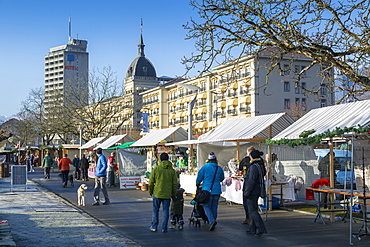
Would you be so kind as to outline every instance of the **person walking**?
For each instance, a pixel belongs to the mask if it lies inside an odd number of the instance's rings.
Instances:
[[[178,168],[182,168],[187,167],[188,163],[187,159],[184,154],[184,152],[179,152],[179,156],[175,164],[175,167]]]
[[[254,150],[250,153],[251,165],[247,173],[245,186],[243,189],[243,196],[246,197],[247,201],[250,223],[249,224],[249,230],[246,232],[256,236],[260,236],[267,233],[265,226],[261,217],[258,211],[258,199],[260,195],[261,189],[261,180],[263,183],[266,172],[263,159],[261,157],[264,153],[258,150]]]
[[[49,151],[45,157],[44,157],[42,162],[42,166],[44,169],[44,178],[46,179],[50,179],[50,171],[53,165],[54,161],[52,157],[51,158],[50,153]]]
[[[73,161],[73,167],[75,168],[75,172],[74,177],[76,180],[80,180],[81,179],[81,175],[80,164],[79,165],[80,161],[80,160],[77,154],[76,153],[75,158],[74,156],[72,163]]]
[[[114,187],[115,185],[115,173],[117,169],[117,165],[115,159],[115,152],[113,152],[112,151],[111,156],[108,157],[108,166],[107,170],[108,174],[107,183],[108,187]]]
[[[239,165],[239,170],[243,171],[243,176],[244,180],[243,184],[243,188],[245,187],[246,179],[246,175],[248,170],[250,166],[250,160],[249,154],[256,149],[252,146],[251,146],[247,148],[246,156],[242,159]],[[244,224],[249,224],[250,220],[249,221],[249,216],[247,203],[247,199],[244,195],[243,198],[243,206],[245,213],[245,219],[241,222]]]
[[[155,232],[157,231],[158,223],[159,222],[158,217],[161,203],[163,205],[162,232],[167,232],[168,228],[169,213],[169,209],[171,200],[171,196],[176,193],[178,181],[175,170],[173,169],[172,164],[169,160],[169,157],[167,153],[160,153],[160,164],[153,169],[150,177],[148,189],[149,194],[153,197],[153,203],[152,220],[151,224],[150,231]]]
[[[95,180],[94,201],[93,206],[98,206],[100,202],[100,191],[101,189],[104,196],[105,201],[104,201],[103,205],[109,205],[110,203],[106,186],[107,165],[107,159],[102,153],[102,149],[97,147],[96,152],[97,156],[98,154],[95,175]]]
[[[209,231],[213,231],[217,223],[217,216],[218,204],[221,192],[221,183],[224,179],[224,173],[221,167],[219,167],[216,155],[214,152],[211,152],[208,157],[207,163],[202,167],[198,173],[196,180],[196,186],[202,186],[202,190],[210,191],[210,200],[206,203],[202,203],[205,213],[210,223]]]
[[[60,159],[59,164],[58,162],[58,167],[61,171],[62,177],[62,183],[63,187],[66,187],[67,185],[69,172],[70,168],[70,164],[72,164],[72,161],[68,158],[68,154],[66,152],[64,155],[64,158]]]
[[[89,181],[88,177],[88,173],[89,163],[87,159],[85,154],[83,154],[79,164],[81,170],[82,176],[82,180],[85,181]]]

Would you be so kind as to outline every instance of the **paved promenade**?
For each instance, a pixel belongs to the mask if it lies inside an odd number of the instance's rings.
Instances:
[[[178,247],[187,246],[195,247],[222,246],[271,246],[276,247],[297,246],[301,247],[312,246],[349,246],[349,223],[335,222],[324,225],[320,222],[313,223],[315,215],[282,210],[276,210],[269,212],[268,219],[265,223],[269,233],[261,237],[250,236],[245,232],[247,226],[240,223],[244,216],[242,205],[230,205],[221,201],[219,207],[218,225],[214,231],[207,231],[208,227],[203,225],[199,228],[186,224],[183,230],[170,230],[166,233],[157,232],[153,233],[149,231],[151,216],[151,198],[146,191],[134,190],[121,190],[117,188],[109,188],[109,194],[111,201],[111,205],[92,206],[93,198],[93,180],[85,182],[89,187],[86,198],[87,207],[77,207],[76,191],[81,181],[77,181],[74,187],[63,188],[56,171],[50,180],[44,180],[41,169],[36,169],[35,173],[30,173],[26,191],[20,189],[11,193],[9,178],[0,179],[0,220],[8,220],[8,224],[12,238],[17,246],[145,246],[174,246]],[[366,236],[359,240],[357,238],[353,239],[354,246],[370,246],[370,237]],[[185,197],[184,220],[188,219],[192,209],[190,203],[191,197]],[[353,229],[356,233],[363,222],[353,224]]]
[[[13,188],[13,192],[10,192],[10,178],[0,178],[0,221],[8,220],[8,223],[0,223],[0,227],[2,226],[8,229],[6,237],[0,240],[0,246],[23,246],[27,247],[38,246],[104,246],[108,247],[113,246],[140,246],[132,241],[106,226],[87,214],[83,211],[40,186],[29,180],[26,186],[18,186]]]

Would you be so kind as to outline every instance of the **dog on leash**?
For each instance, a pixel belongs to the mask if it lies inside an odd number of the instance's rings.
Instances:
[[[78,197],[78,206],[85,206],[85,190],[89,189],[88,188],[86,184],[81,184],[77,191]]]

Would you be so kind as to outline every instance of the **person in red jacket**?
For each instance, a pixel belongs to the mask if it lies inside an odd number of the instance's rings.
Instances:
[[[70,168],[70,164],[72,164],[72,162],[68,157],[68,153],[64,154],[64,158],[61,159],[58,164],[58,168],[61,170],[62,178],[63,187],[66,187],[67,185],[68,177]]]

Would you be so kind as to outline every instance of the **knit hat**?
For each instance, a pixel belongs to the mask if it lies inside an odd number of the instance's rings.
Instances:
[[[213,152],[211,152],[208,157],[208,160],[216,160],[217,158],[215,153]]]
[[[163,161],[165,160],[169,160],[169,157],[167,153],[161,153],[160,156],[160,160]]]
[[[263,152],[262,152],[258,150],[253,150],[250,154],[250,156],[254,159],[262,157],[260,156],[263,155]]]

